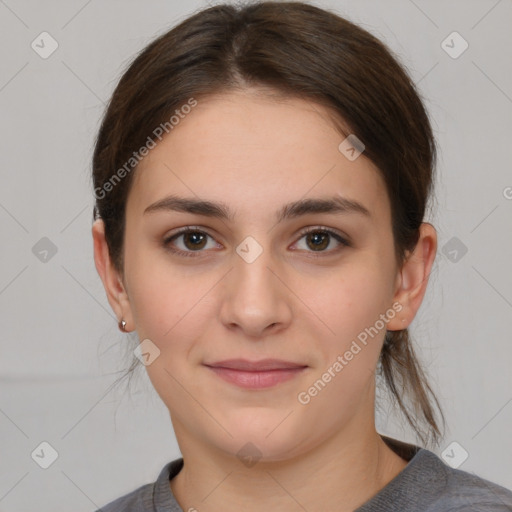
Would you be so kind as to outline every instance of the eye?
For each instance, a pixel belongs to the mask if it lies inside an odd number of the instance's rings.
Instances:
[[[306,250],[309,252],[320,252],[322,253],[327,252],[329,253],[336,252],[343,247],[350,247],[350,243],[342,236],[338,233],[328,228],[322,227],[315,227],[311,228],[307,228],[301,232],[301,236],[300,240],[305,239]],[[337,248],[325,251],[332,244],[334,238],[337,245]]]
[[[172,252],[181,256],[192,257],[199,256],[194,253],[200,253],[203,249],[212,247],[208,247],[207,240],[209,238],[213,239],[209,234],[197,228],[189,226],[180,230],[172,235],[166,238],[163,243],[165,248]],[[181,247],[177,248],[173,245],[174,241],[181,239]]]
[[[208,248],[208,237],[213,241],[213,237],[206,232],[198,228],[192,226],[188,226],[165,238],[163,242],[164,247],[171,252],[180,256],[191,257],[195,257],[200,256],[204,249],[210,249],[220,246],[214,242]],[[308,252],[319,253],[331,253],[336,252],[343,247],[350,247],[351,245],[345,238],[338,233],[326,227],[315,227],[311,228],[307,228],[301,232],[299,240],[296,244],[305,239],[306,246],[305,250]],[[332,245],[333,239],[337,245],[334,249],[325,250]]]

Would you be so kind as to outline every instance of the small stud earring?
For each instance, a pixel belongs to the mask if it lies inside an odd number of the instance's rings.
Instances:
[[[123,318],[119,323],[118,325],[119,329],[123,332],[126,332],[126,320],[125,322]]]

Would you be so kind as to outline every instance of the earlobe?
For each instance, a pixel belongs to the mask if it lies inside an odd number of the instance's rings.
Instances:
[[[431,270],[435,257],[437,249],[437,236],[435,228],[429,223],[422,223],[420,227],[420,235],[417,243],[414,249],[408,256],[397,276],[397,284],[393,301],[399,303],[402,307],[399,314],[387,324],[387,330],[403,330],[412,322],[421,304],[426,291]]]
[[[127,294],[120,273],[113,265],[105,237],[105,227],[102,219],[98,219],[93,223],[92,232],[94,248],[94,256],[95,266],[104,286],[108,301],[119,321],[123,318],[127,325],[131,325],[131,310]],[[128,326],[125,330],[129,331]]]

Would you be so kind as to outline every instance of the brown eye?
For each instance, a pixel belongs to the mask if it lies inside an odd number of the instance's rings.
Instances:
[[[299,247],[299,249],[303,249],[309,252],[324,253],[328,254],[333,253],[344,247],[350,247],[350,243],[339,234],[330,229],[317,227],[315,228],[309,228],[303,231],[299,241],[303,239],[305,240],[305,247]],[[333,245],[335,246],[329,250],[328,248]],[[333,244],[333,239],[335,243]]]
[[[183,234],[182,233],[184,245],[189,249],[195,250],[204,248],[206,240],[206,235],[200,232],[188,232]]]
[[[163,244],[164,248],[169,251],[180,256],[201,256],[205,251],[204,249],[215,247],[219,244],[212,243],[211,247],[207,247],[209,239],[213,240],[213,237],[204,231],[191,227],[187,227],[164,239]]]
[[[308,233],[306,236],[307,243],[309,247],[316,251],[317,250],[322,250],[328,247],[330,240],[330,235],[325,232],[315,232],[311,233]]]

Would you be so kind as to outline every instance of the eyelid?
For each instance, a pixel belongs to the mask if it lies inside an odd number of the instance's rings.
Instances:
[[[311,258],[327,258],[331,256],[335,256],[339,254],[341,250],[352,247],[349,237],[334,229],[326,226],[316,225],[318,226],[310,226],[305,228],[299,232],[297,240],[294,245],[300,241],[306,234],[319,232],[322,233],[326,233],[336,240],[339,245],[334,249],[323,251],[305,251],[306,257]]]
[[[298,235],[301,237],[312,232],[325,232],[329,234],[334,235],[347,245],[351,245],[350,238],[342,232],[339,231],[333,228],[321,225],[317,225],[313,226],[309,226],[301,230]]]
[[[184,251],[180,249],[175,248],[171,248],[171,242],[175,239],[184,234],[189,233],[196,233],[198,232],[206,235],[212,239],[216,241],[214,236],[209,233],[208,230],[199,226],[186,226],[176,230],[172,234],[165,236],[163,240],[163,244],[164,248],[172,253],[180,256],[191,257],[197,257],[202,255],[202,253],[207,253],[208,251],[201,250],[199,251]]]

